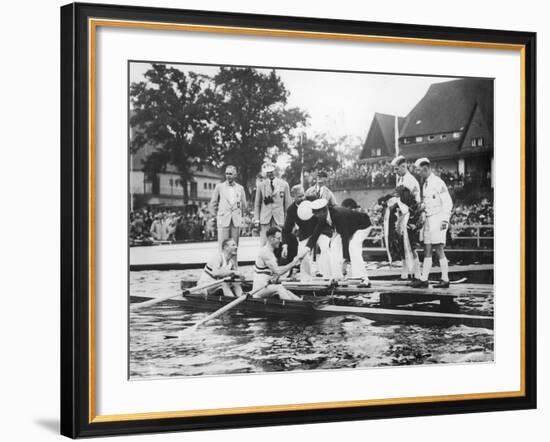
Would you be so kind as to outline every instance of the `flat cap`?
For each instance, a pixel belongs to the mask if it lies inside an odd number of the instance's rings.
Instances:
[[[430,162],[428,158],[424,157],[416,160],[415,165],[417,167],[421,167],[425,165],[430,165]]]
[[[396,166],[398,166],[405,162],[406,162],[406,160],[404,156],[400,155],[396,157],[391,161],[391,165],[395,167]]]
[[[319,210],[327,206],[328,202],[326,199],[322,198],[314,200],[311,204],[311,209],[314,210]]]
[[[298,207],[297,212],[298,217],[302,220],[306,221],[312,218],[313,214],[312,209],[312,202],[307,200],[303,200]]]

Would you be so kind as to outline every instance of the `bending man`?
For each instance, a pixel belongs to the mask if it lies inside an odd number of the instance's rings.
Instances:
[[[348,274],[348,268],[351,263],[351,278],[362,278],[364,285],[371,286],[363,257],[363,244],[371,229],[371,222],[369,216],[365,213],[337,206],[328,208],[328,202],[324,199],[318,199],[312,203],[313,213],[317,220],[317,226],[307,245],[309,249],[313,249],[321,233],[328,228],[333,229],[339,235],[341,242],[341,248],[336,246],[338,237],[332,239],[331,246],[332,277],[338,277]]]

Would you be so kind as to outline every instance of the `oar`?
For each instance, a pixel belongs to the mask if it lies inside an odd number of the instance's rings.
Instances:
[[[153,305],[180,295],[179,291],[178,293],[168,295],[143,302],[137,303],[131,306],[132,311],[136,310]],[[214,287],[222,284],[231,280],[230,276],[222,279],[207,283],[203,285],[188,289],[185,291],[191,293],[200,291]]]
[[[238,305],[243,302],[251,296],[259,292],[264,289],[267,285],[252,292],[243,294],[228,304],[227,304],[213,313],[209,315],[192,326],[180,332],[179,337],[194,331],[199,327],[207,322],[212,320],[222,315]]]

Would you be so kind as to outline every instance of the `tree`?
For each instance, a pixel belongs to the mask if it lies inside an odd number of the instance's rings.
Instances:
[[[212,151],[212,161],[219,166],[234,164],[238,169],[247,193],[263,163],[268,158],[275,159],[280,153],[289,151],[289,145],[292,141],[291,132],[306,122],[307,114],[297,108],[287,108],[288,91],[274,70],[269,73],[264,73],[252,68],[230,68],[222,67],[219,72],[213,79],[216,89],[216,114],[215,118],[216,142]]]
[[[289,166],[285,172],[285,177],[289,183],[296,183],[300,182],[302,167],[305,172],[336,169],[340,167],[338,152],[336,150],[337,143],[329,139],[326,134],[318,134],[313,139],[309,139],[300,145],[298,145],[292,155],[292,159]]]
[[[166,164],[171,164],[177,169],[183,188],[184,205],[189,201],[188,184],[192,179],[194,169],[202,167],[210,151],[213,139],[212,124],[214,96],[208,78],[192,72],[186,74],[180,70],[161,64],[153,64],[151,69],[144,74],[146,81],[133,83],[130,88],[130,96],[133,112],[129,123],[136,128],[131,143],[131,149],[135,152],[147,144],[152,144],[156,148],[144,163],[147,175],[155,175],[166,167]]]
[[[338,154],[338,157],[341,167],[349,167],[358,161],[362,150],[363,144],[361,137],[350,135],[346,135],[337,139],[335,148]]]

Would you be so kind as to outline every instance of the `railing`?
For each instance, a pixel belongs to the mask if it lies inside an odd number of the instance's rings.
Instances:
[[[477,248],[481,248],[483,243],[494,240],[494,225],[473,225],[461,226],[451,225],[451,237],[453,241],[453,246],[456,246],[458,242],[463,242],[465,241],[474,242]],[[382,226],[373,226],[369,236],[365,241],[366,245],[372,247],[384,247],[384,235]],[[462,234],[466,232],[466,236]]]

